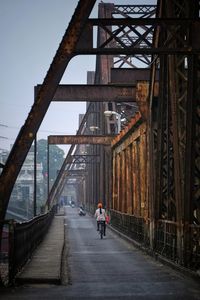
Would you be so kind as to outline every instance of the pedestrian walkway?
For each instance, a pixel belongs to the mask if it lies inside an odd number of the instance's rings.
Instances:
[[[31,259],[25,266],[21,273],[16,277],[16,283],[20,284],[29,283],[53,283],[57,284],[61,283],[61,270],[62,254],[64,242],[64,210],[62,209],[53,219],[52,223],[47,234],[34,253]]]

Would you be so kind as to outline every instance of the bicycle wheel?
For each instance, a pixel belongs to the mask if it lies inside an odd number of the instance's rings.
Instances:
[[[101,233],[100,234],[102,240],[103,238],[103,230],[101,228]]]
[[[104,227],[103,229],[103,224],[104,223],[100,222],[100,236],[102,240],[103,238],[103,233]]]

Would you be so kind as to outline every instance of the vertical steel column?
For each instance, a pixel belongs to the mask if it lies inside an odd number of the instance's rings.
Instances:
[[[186,142],[186,151],[187,163],[185,166],[185,182],[186,182],[184,190],[185,195],[184,208],[184,260],[185,266],[192,266],[192,260],[194,264],[198,264],[198,257],[196,263],[195,261],[193,253],[195,247],[193,243],[194,236],[188,225],[191,224],[200,224],[200,204],[199,200],[200,190],[200,183],[199,179],[200,173],[200,112],[200,57],[197,55],[192,55],[188,57],[188,96],[186,109],[187,113]],[[190,38],[192,46],[200,47],[200,41],[199,34],[200,26],[198,22],[195,22],[190,29]],[[199,18],[199,12],[200,8],[197,2],[190,6],[190,17]],[[191,259],[191,252],[193,258]]]
[[[132,214],[132,184],[131,186],[132,180],[132,167],[131,150],[131,145],[129,145],[126,151],[126,194],[127,208],[127,212],[128,214]]]
[[[133,141],[132,148],[133,165],[133,183],[132,181],[133,189],[133,214],[136,215],[137,213],[137,205],[136,201],[137,197],[137,176],[136,159],[136,143],[137,142]]]
[[[122,173],[122,156],[120,152],[118,155],[118,175],[119,173],[118,182],[119,182],[118,187],[118,210],[121,211],[122,211],[122,183],[123,185],[122,178],[123,174]]]
[[[136,158],[135,156],[136,162],[136,174],[137,186],[136,184],[137,192],[137,216],[141,216],[141,177],[140,160],[141,160],[140,153],[140,138],[136,139],[135,148],[136,153],[135,151]]]
[[[146,146],[146,129],[142,129],[144,130],[141,130],[140,143],[140,165],[141,172],[140,176],[141,190],[141,215],[146,221],[147,219],[147,194],[146,192],[147,188],[146,181],[147,175],[146,170],[147,172],[146,165],[147,161]]]
[[[112,170],[112,175],[113,173],[112,178],[113,179],[112,186],[112,202],[111,202],[112,204],[110,208],[116,210],[117,208],[117,156],[115,151],[111,152],[113,153]]]
[[[174,71],[174,66],[176,66],[175,62],[174,57],[170,56],[168,57],[169,67],[169,95],[171,103],[171,113],[172,123],[173,137],[172,141],[173,147],[174,172],[175,199],[176,207],[176,211],[177,233],[177,254],[180,262],[182,262],[182,258],[183,250],[182,252],[183,224],[182,225],[183,217],[183,191],[182,184],[184,183],[183,170],[181,170],[181,166],[183,162],[182,160],[185,155],[180,150],[180,139],[179,132],[180,126],[177,119],[178,119],[177,102],[178,102],[177,95],[177,86],[175,85],[176,81]]]
[[[50,150],[49,152],[50,148],[49,150],[50,145],[48,141],[47,143],[47,196],[48,210],[50,209],[50,201],[49,197],[50,185],[50,165],[49,167],[50,159],[50,152],[49,154]]]
[[[126,213],[126,186],[127,188],[126,183],[126,169],[125,165],[126,167],[125,160],[125,150],[122,150],[121,153],[121,195],[120,200],[122,203],[122,212],[125,213]]]
[[[35,217],[37,214],[37,134],[34,141],[34,183],[33,200],[33,216]]]
[[[114,178],[114,174],[112,171],[112,163],[111,150],[110,146],[106,147],[105,148],[105,178],[108,180],[105,180],[105,189],[106,207],[108,211],[113,206],[112,201],[112,189]]]
[[[104,146],[100,145],[95,147],[100,155],[100,165],[94,166],[93,171],[95,175],[99,180],[98,185],[95,187],[98,191],[97,197],[102,200],[105,205],[108,200],[111,193],[111,186],[107,189],[110,191],[106,193],[106,188],[105,175],[106,165],[109,164],[110,158],[107,161],[106,157],[109,158],[105,154]],[[108,55],[97,56],[96,64],[95,84],[107,84],[110,80],[110,70],[113,64],[112,56]],[[114,6],[113,4],[99,3],[98,18],[111,18]],[[103,103],[95,103],[96,111],[100,112],[99,117],[99,124],[100,132],[104,134],[105,132],[105,118],[103,112],[105,109]],[[101,44],[107,40],[108,35],[102,28],[98,28],[97,42],[97,46],[101,45]],[[110,177],[110,173],[108,177]]]
[[[118,210],[119,212],[120,208],[120,189],[121,185],[120,180],[120,154],[116,153],[116,167],[117,165],[116,171],[117,175],[116,178],[117,176],[116,181],[117,185],[116,186],[116,192],[117,190],[116,195],[117,193],[116,198],[116,210]]]

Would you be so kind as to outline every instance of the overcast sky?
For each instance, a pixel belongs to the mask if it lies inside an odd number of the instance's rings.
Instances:
[[[0,125],[0,148],[4,148],[9,149],[13,143],[21,127],[24,123],[32,106],[34,98],[34,86],[38,84],[42,83],[74,11],[78,1],[70,0],[13,0],[0,0],[0,33],[1,37],[0,74]],[[85,103],[52,103],[39,130],[38,138],[46,138],[51,134],[74,134],[78,127],[78,113],[85,113]],[[94,70],[94,56],[86,61],[79,56],[71,61],[66,70],[62,83],[86,83],[87,70]]]
[[[32,106],[34,97],[34,86],[42,83],[70,21],[78,1],[77,0],[0,0],[0,34],[1,38],[0,73],[0,149],[10,149],[10,145],[13,144],[21,127],[24,123]],[[38,139],[45,138],[51,134],[75,134],[78,127],[78,115],[85,112],[85,103],[54,103],[51,104],[38,133]],[[67,84],[86,84],[87,76],[87,71],[95,70],[95,56],[79,56],[72,59],[66,70],[61,82]],[[124,0],[118,1],[103,1],[123,4],[128,3],[135,3],[139,1]],[[94,8],[92,17],[97,17],[97,6],[100,1],[96,1],[95,10]],[[145,0],[146,4],[152,1]]]

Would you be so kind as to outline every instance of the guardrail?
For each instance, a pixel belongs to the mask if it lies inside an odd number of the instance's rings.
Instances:
[[[178,224],[174,221],[161,219],[157,220],[155,228],[155,232],[154,245],[153,250],[150,246],[149,236],[150,234],[150,229],[149,220],[145,221],[142,217],[138,217],[117,211],[113,210],[110,210],[111,220],[111,225],[119,231],[123,233],[134,240],[141,246],[145,248],[149,253],[153,251],[155,255],[159,255],[166,260],[182,267],[184,267],[191,271],[195,272],[200,269],[200,225],[192,224],[188,224],[187,227],[185,225],[184,232],[185,236],[182,236],[185,238],[182,243],[182,261],[180,262],[178,257],[177,250],[177,238]]]
[[[177,261],[177,223],[173,221],[165,220],[159,220],[157,221],[156,232],[156,240],[155,238],[156,245],[155,249],[158,253],[167,258],[173,261]]]
[[[42,240],[46,234],[49,228],[53,218],[56,211],[55,205],[48,213],[38,216],[30,220],[30,221],[18,223],[12,220],[3,221],[3,230],[1,246],[0,257],[0,280],[2,284],[7,285],[11,285],[14,283],[14,279],[16,275],[21,269],[27,261],[31,256],[33,252]]]
[[[140,217],[135,217],[135,216],[119,212],[114,210],[110,210],[111,218],[111,222],[114,227],[128,236],[138,242],[139,242],[144,245],[149,245],[149,239],[147,233],[147,228],[145,227],[149,226],[145,223],[144,218]]]

